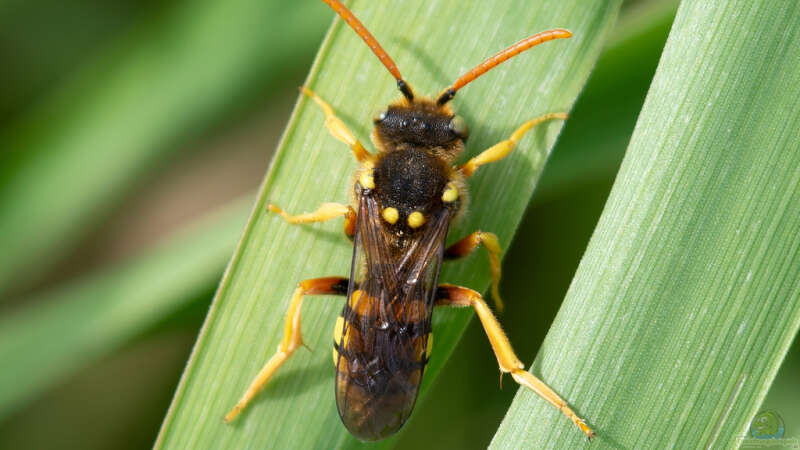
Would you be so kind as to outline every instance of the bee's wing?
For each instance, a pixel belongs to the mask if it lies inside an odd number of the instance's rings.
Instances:
[[[414,406],[427,358],[426,353],[437,284],[451,212],[446,209],[431,217],[402,251],[394,250],[389,244],[391,235],[382,222],[378,205],[371,196],[360,196],[355,238],[350,290],[343,314],[344,322],[343,337],[338,344],[336,393],[338,409],[343,422],[353,434],[363,439],[376,440],[392,434],[405,422]]]

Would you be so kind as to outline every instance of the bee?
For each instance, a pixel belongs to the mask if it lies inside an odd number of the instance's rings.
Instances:
[[[328,277],[301,281],[294,292],[287,311],[283,338],[277,350],[224,420],[233,421],[296,349],[303,345],[300,322],[302,298],[307,295],[346,295],[344,309],[335,324],[332,350],[335,369],[335,395],[339,414],[348,431],[363,441],[381,440],[398,431],[412,413],[424,371],[433,347],[432,315],[436,306],[473,307],[486,332],[502,373],[510,373],[515,381],[528,388],[559,409],[591,439],[595,434],[550,387],[526,370],[481,294],[469,288],[437,283],[442,261],[464,257],[482,245],[489,253],[493,297],[499,308],[503,308],[497,288],[501,275],[501,247],[495,234],[477,231],[447,247],[446,240],[451,223],[465,210],[468,196],[466,180],[480,167],[508,156],[523,135],[539,123],[553,119],[567,119],[564,113],[549,113],[523,123],[511,136],[457,167],[454,162],[463,151],[469,134],[466,122],[448,106],[457,91],[497,65],[540,43],[572,36],[566,29],[555,29],[535,34],[505,49],[464,74],[435,98],[417,96],[386,52],[360,21],[339,0],[323,0],[361,37],[395,79],[402,96],[375,119],[372,140],[378,152],[369,152],[352,134],[327,103],[306,87],[300,89],[323,110],[326,128],[336,138],[348,145],[359,164],[353,184],[353,205],[325,203],[312,213],[291,215],[273,204],[267,208],[293,224],[320,222],[344,216],[344,231],[354,244],[350,278]]]

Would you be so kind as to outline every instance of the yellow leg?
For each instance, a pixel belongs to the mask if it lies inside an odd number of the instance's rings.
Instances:
[[[500,325],[480,295],[476,292],[467,288],[444,284],[439,287],[439,298],[437,298],[437,305],[455,306],[470,306],[474,308],[484,328],[497,359],[501,373],[510,373],[517,383],[530,389],[549,403],[557,408],[586,434],[590,440],[596,435],[586,424],[584,420],[577,416],[564,400],[543,382],[527,371],[522,362],[518,359]]]
[[[491,292],[498,311],[502,312],[504,305],[499,293],[499,285],[502,273],[500,260],[502,252],[497,236],[493,233],[477,231],[453,244],[445,250],[444,257],[451,260],[466,256],[473,252],[479,245],[483,244],[488,251],[492,281]]]
[[[343,122],[336,116],[334,111],[331,106],[312,91],[305,87],[301,87],[301,91],[319,105],[323,111],[326,119],[325,124],[329,131],[335,138],[348,145],[351,149],[357,161],[362,162],[373,160],[373,155],[368,152],[363,146],[352,134]]]
[[[351,237],[355,234],[356,216],[356,211],[350,206],[337,203],[323,203],[315,212],[296,215],[289,214],[279,207],[273,204],[268,205],[269,211],[278,214],[288,222],[292,224],[300,224],[327,221],[341,216],[345,216],[344,230],[346,235]]]
[[[548,120],[557,119],[567,119],[568,115],[565,113],[549,113],[526,122],[513,132],[510,138],[500,142],[485,150],[475,157],[471,159],[460,168],[465,177],[471,176],[480,166],[500,160],[508,155],[527,132],[535,126]]]
[[[298,348],[303,345],[301,333],[301,308],[304,295],[346,295],[348,287],[348,279],[339,277],[327,277],[307,280],[300,282],[294,292],[287,312],[283,338],[275,353],[261,370],[236,405],[225,417],[225,421],[229,423],[236,419],[242,411],[265,385],[277,370],[294,352]]]

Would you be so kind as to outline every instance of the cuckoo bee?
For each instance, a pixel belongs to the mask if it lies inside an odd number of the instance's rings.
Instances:
[[[497,65],[540,43],[572,36],[566,29],[555,29],[534,34],[501,51],[464,74],[436,98],[417,96],[401,75],[394,62],[360,21],[339,0],[323,0],[362,38],[395,79],[402,96],[375,119],[372,139],[377,151],[368,152],[324,100],[305,87],[301,90],[323,110],[326,128],[337,139],[349,146],[359,165],[353,184],[353,205],[326,203],[310,214],[291,215],[273,204],[268,209],[292,224],[319,222],[344,216],[344,230],[354,246],[350,277],[327,277],[300,281],[289,303],[283,338],[279,347],[226,418],[227,423],[235,419],[283,363],[303,344],[300,325],[302,299],[307,295],[346,295],[345,305],[334,326],[333,359],[335,366],[335,394],[339,414],[346,428],[358,438],[368,441],[380,440],[394,434],[410,416],[432,348],[432,315],[436,306],[473,307],[486,332],[502,373],[510,373],[515,381],[528,388],[559,409],[590,438],[595,434],[550,387],[526,370],[481,294],[469,288],[438,283],[441,261],[463,257],[482,245],[488,250],[492,280],[492,293],[499,310],[502,305],[498,292],[501,250],[496,235],[478,230],[447,248],[446,239],[451,223],[466,206],[467,180],[480,166],[505,158],[527,131],[543,121],[567,118],[565,113],[549,113],[525,122],[509,137],[461,165],[453,163],[462,152],[469,133],[465,120],[448,106],[457,91]]]

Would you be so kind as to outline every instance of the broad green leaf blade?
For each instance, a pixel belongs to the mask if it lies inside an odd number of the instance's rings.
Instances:
[[[12,285],[35,278],[89,232],[90,227],[132,188],[151,168],[165,161],[176,143],[198,133],[231,110],[266,95],[253,91],[271,88],[311,52],[321,33],[313,32],[329,22],[324,14],[304,1],[288,9],[283,2],[259,0],[235,0],[223,2],[185,1],[156,23],[141,28],[115,43],[106,53],[96,59],[21,121],[0,132],[3,149],[0,165],[0,294]]]
[[[551,382],[599,433],[593,448],[730,448],[738,445],[762,400],[800,324],[800,170],[800,112],[796,100],[800,94],[800,5],[793,3],[729,0],[712,3],[688,0],[682,4],[609,201],[556,320],[534,366],[534,372]],[[585,439],[555,409],[520,390],[493,442],[492,448],[578,447]]]
[[[341,425],[334,402],[329,346],[334,322],[343,300],[329,297],[307,299],[303,314],[304,339],[314,352],[299,351],[276,376],[255,403],[232,427],[221,421],[280,342],[287,301],[297,282],[310,277],[347,274],[352,249],[341,233],[341,222],[302,227],[290,226],[263,210],[268,200],[294,212],[313,210],[323,201],[344,201],[349,197],[351,172],[356,167],[347,149],[327,134],[319,109],[307,100],[301,100],[277,153],[240,246],[225,276],[156,443],[156,448],[295,447],[339,447],[358,444]],[[435,94],[480,60],[533,32],[558,26],[570,28],[576,37],[568,41],[550,42],[504,65],[459,92],[453,105],[471,126],[470,155],[506,137],[524,120],[546,112],[568,110],[586,79],[619,6],[619,1],[587,5],[576,0],[552,5],[534,5],[518,0],[505,0],[487,8],[482,4],[467,8],[456,0],[413,1],[402,4],[354,1],[351,8],[387,48],[416,92]],[[351,30],[337,20],[312,70],[307,84],[336,108],[358,137],[367,142],[372,117],[397,95],[392,78]],[[470,214],[450,235],[458,237],[479,228],[496,232],[504,244],[510,241],[561,124],[551,122],[535,130],[507,160],[483,169],[470,180],[473,201]],[[443,311],[435,317],[436,349],[422,388],[433,379],[472,314],[468,311]],[[488,286],[488,266],[483,255],[477,255],[444,271],[441,279],[483,290]]]
[[[116,350],[126,342],[167,317],[195,298],[208,292],[223,269],[235,244],[253,197],[248,197],[229,205],[168,238],[163,243],[118,267],[108,269],[83,280],[25,302],[33,305],[18,312],[4,315],[0,321],[0,358],[4,368],[0,373],[0,419],[66,376],[95,360]]]

